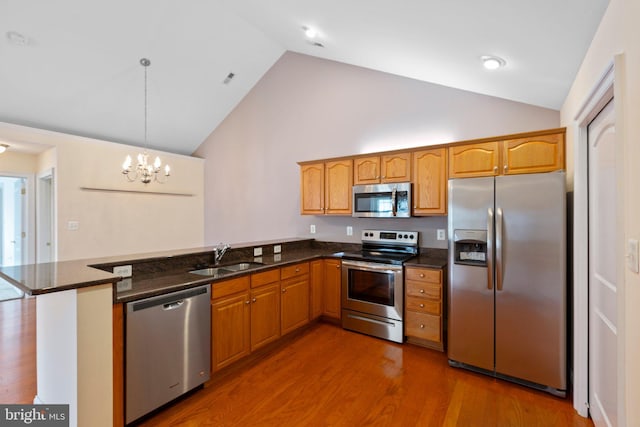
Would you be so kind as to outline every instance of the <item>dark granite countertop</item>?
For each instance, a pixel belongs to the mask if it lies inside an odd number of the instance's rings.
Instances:
[[[312,239],[300,239],[295,238],[274,241],[236,244],[220,265],[251,261],[263,264],[250,269],[216,276],[203,276],[188,272],[212,264],[213,247],[207,247],[91,259],[6,267],[0,267],[0,276],[30,295],[39,295],[47,293],[81,288],[110,283],[114,285],[114,303],[126,302],[201,285],[254,273],[299,262],[328,257],[339,257],[341,251],[350,251],[359,250],[359,245],[346,243],[318,242]],[[410,266],[421,266],[433,268],[442,268],[446,266],[446,250],[421,249],[421,254],[404,264]],[[133,277],[124,279],[110,272],[114,266],[133,264]],[[253,257],[253,248],[259,246],[265,249],[261,257]],[[273,254],[273,244],[282,244],[282,253]]]

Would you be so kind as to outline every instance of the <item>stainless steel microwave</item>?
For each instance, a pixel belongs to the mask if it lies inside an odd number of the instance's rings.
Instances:
[[[353,217],[407,218],[411,216],[411,183],[406,182],[404,183],[397,183],[366,185],[359,185],[353,186]]]

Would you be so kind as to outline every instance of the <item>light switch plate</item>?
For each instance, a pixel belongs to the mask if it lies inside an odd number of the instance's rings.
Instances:
[[[437,240],[445,240],[446,238],[445,229],[437,229]]]
[[[353,227],[351,226],[347,226],[346,228],[346,232],[347,236],[352,236],[353,234]]]
[[[315,234],[316,232],[316,226],[312,224],[311,226],[310,224],[310,234]]]
[[[639,245],[637,239],[628,239],[627,250],[627,266],[633,273],[638,273],[640,269],[639,266]]]
[[[254,257],[257,257],[262,255],[262,247],[255,247],[253,251],[254,255]]]
[[[275,254],[281,253],[281,245],[274,245],[273,248],[274,255]]]
[[[68,221],[68,230],[75,231],[79,229],[79,222],[77,221]]]

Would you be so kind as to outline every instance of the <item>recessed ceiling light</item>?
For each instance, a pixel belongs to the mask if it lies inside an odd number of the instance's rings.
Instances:
[[[493,70],[504,67],[506,65],[506,61],[503,59],[499,57],[493,56],[481,56],[480,58],[483,64],[484,68],[489,70]]]
[[[12,44],[19,46],[23,46],[27,45],[29,42],[29,38],[20,33],[15,31],[9,31],[7,32],[6,33],[6,37],[8,41]]]
[[[0,154],[4,153],[9,147],[9,145],[5,144],[0,144]]]
[[[313,28],[305,26],[302,27],[306,37],[310,39],[314,39],[318,34],[317,30]]]

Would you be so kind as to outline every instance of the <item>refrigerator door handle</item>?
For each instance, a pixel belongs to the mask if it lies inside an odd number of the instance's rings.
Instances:
[[[496,208],[495,234],[496,238],[495,242],[496,250],[496,287],[497,291],[501,291],[503,286],[503,255],[502,251],[503,245],[503,212],[501,208]]]
[[[487,215],[487,289],[491,290],[493,287],[493,280],[494,262],[493,258],[494,226],[494,213],[492,208],[488,208]]]

